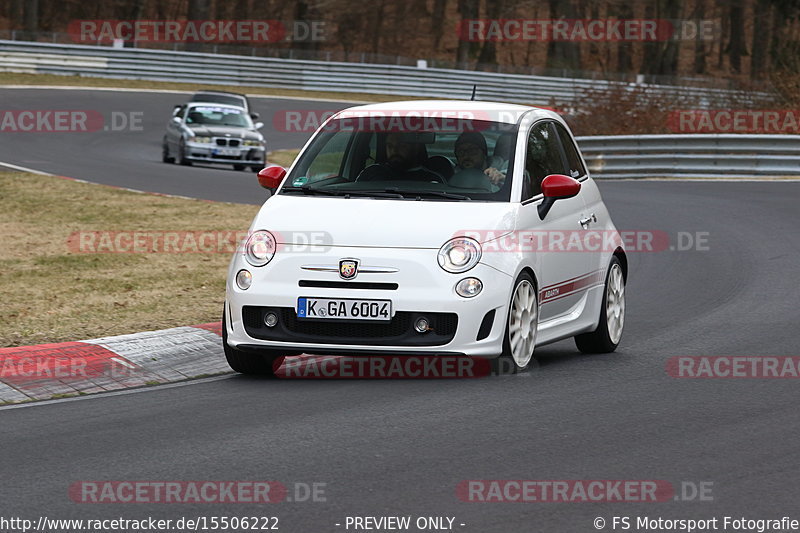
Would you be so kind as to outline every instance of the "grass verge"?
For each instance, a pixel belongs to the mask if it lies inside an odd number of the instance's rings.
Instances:
[[[145,232],[245,232],[259,207],[254,206],[165,197],[139,193],[52,177],[24,173],[0,172],[0,206],[3,243],[0,247],[0,293],[4,297],[0,310],[0,343],[3,347],[76,340],[215,321],[220,320],[227,266],[232,252],[202,252],[200,247],[181,246],[172,248],[170,253],[85,253],[67,242],[77,232]]]
[[[277,150],[268,152],[267,157],[267,162],[270,164],[276,164],[285,168],[289,168],[299,153],[300,149],[284,149],[282,150]]]

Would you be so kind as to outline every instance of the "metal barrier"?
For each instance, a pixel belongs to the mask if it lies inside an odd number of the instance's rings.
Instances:
[[[577,140],[593,178],[701,177],[711,178],[800,177],[800,135],[689,134],[685,135],[651,135],[578,137]]]
[[[775,100],[775,96],[769,93],[695,87],[681,87],[662,85],[641,85],[606,81],[386,65],[297,60],[231,55],[211,55],[189,52],[27,42],[0,40],[0,71],[40,73],[242,86],[275,87],[316,91],[333,91],[347,93],[373,93],[390,95],[460,99],[469,99],[474,84],[478,85],[477,98],[540,105],[576,106],[587,97],[587,91],[619,89],[630,90],[643,88],[655,96],[667,96],[677,105],[689,105],[695,108],[730,107],[732,101],[745,105],[767,105]]]

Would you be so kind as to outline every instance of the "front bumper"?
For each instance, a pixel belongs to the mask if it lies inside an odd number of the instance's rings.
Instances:
[[[246,349],[284,349],[288,352],[352,354],[457,354],[494,356],[500,353],[513,280],[511,276],[481,263],[464,274],[450,274],[439,268],[436,258],[437,250],[425,249],[363,248],[333,247],[314,253],[294,253],[285,246],[265,267],[253,268],[238,253],[232,260],[228,276],[226,305],[229,345]],[[392,301],[393,316],[390,322],[343,320],[297,319],[296,306],[298,297],[376,299]],[[353,283],[343,282],[336,272],[303,271],[302,266],[312,264],[337,264],[342,257],[358,257],[364,266],[388,266],[398,269],[393,273],[360,273]],[[475,277],[483,281],[483,290],[477,297],[466,299],[455,294],[455,283],[466,277]],[[252,286],[244,292],[235,285],[235,275],[243,267],[253,274]],[[412,325],[421,315],[429,319],[432,331],[417,334]],[[278,325],[268,329],[263,320],[267,312],[274,312],[279,318]],[[308,285],[330,285],[332,281],[336,287]],[[356,283],[373,282],[365,286]]]
[[[243,146],[235,148],[225,147],[224,149],[230,151],[230,154],[222,155],[221,152],[222,148],[211,144],[186,142],[185,158],[194,162],[201,162],[223,164],[239,164],[248,166],[261,167],[265,166],[266,156],[266,150],[262,147],[255,147]]]

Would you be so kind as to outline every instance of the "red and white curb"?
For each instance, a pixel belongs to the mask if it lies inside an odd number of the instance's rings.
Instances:
[[[88,394],[177,381],[230,372],[221,344],[221,322],[212,323],[80,341],[18,347],[0,348],[0,403],[13,403],[30,400],[48,399],[61,396]]]

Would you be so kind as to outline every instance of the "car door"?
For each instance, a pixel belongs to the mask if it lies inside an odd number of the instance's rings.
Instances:
[[[575,248],[575,239],[579,239],[582,233],[581,221],[585,215],[585,205],[583,194],[579,192],[575,197],[557,200],[544,218],[540,218],[538,207],[542,202],[541,185],[543,179],[550,174],[570,174],[565,155],[554,121],[545,119],[532,124],[527,134],[519,224],[518,228],[521,242],[529,263],[537,265],[540,312],[540,322],[563,317],[567,320],[579,308],[587,283],[591,283],[592,269],[586,254]]]
[[[612,250],[608,249],[611,241],[611,232],[616,233],[611,226],[609,217],[596,184],[589,177],[586,168],[574,139],[565,127],[555,122],[554,126],[557,132],[563,148],[568,170],[566,174],[582,182],[581,193],[584,204],[584,212],[582,228],[584,232],[583,246],[586,257],[592,271],[604,271],[607,266]]]

